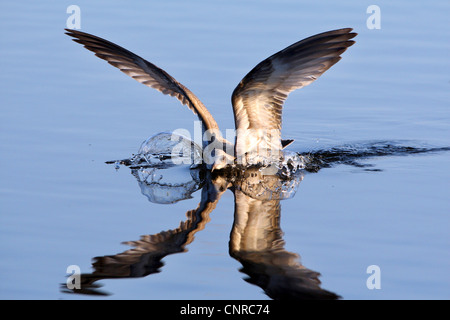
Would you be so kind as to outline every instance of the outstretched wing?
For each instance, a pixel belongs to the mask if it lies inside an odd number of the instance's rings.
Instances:
[[[260,63],[245,76],[233,92],[232,99],[236,129],[281,129],[282,115],[282,105],[291,91],[306,86],[314,81],[327,70],[341,59],[340,55],[355,42],[350,40],[358,34],[351,32],[352,28],[345,28],[315,35],[300,41],[269,57]]]
[[[188,106],[200,119],[204,124],[207,129],[218,129],[218,125],[210,113],[198,98],[188,89],[163,70],[151,63],[131,52],[111,42],[93,35],[75,30],[66,29],[66,34],[74,38],[73,40],[81,44],[87,49],[95,53],[96,56],[106,61],[139,82],[163,93],[177,98],[181,103]]]

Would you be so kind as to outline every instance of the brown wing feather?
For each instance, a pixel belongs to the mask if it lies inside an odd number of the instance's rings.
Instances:
[[[90,34],[75,30],[66,29],[66,34],[74,38],[73,40],[81,44],[87,49],[95,53],[96,56],[108,62],[139,82],[149,87],[156,89],[164,94],[172,96],[176,98],[183,104],[188,106],[200,119],[204,124],[207,129],[218,129],[218,125],[210,113],[198,98],[188,89],[163,70],[142,58],[124,48],[104,39]]]
[[[236,128],[241,129],[281,129],[282,115],[282,106],[291,91],[306,86],[314,81],[327,70],[341,59],[340,55],[355,42],[350,40],[357,35],[350,27],[326,32],[307,38],[296,43],[273,55],[260,63],[245,76],[233,92],[232,99]]]

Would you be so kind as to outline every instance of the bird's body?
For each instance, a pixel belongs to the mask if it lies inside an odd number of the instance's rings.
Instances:
[[[236,134],[234,143],[227,141],[223,136],[216,121],[200,100],[187,88],[172,77],[168,73],[133,53],[107,40],[79,31],[66,29],[68,35],[101,58],[136,80],[165,94],[176,97],[181,103],[188,106],[201,120],[205,137],[203,141],[204,161],[208,169],[220,169],[232,164],[246,165],[265,164],[278,161],[282,155],[282,149],[293,141],[281,139],[282,105],[291,91],[308,85],[341,59],[340,55],[355,42],[350,40],[356,36],[350,27],[321,33],[297,42],[262,61],[245,76],[233,92],[232,97]]]

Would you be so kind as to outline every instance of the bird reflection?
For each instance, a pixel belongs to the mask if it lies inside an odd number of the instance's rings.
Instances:
[[[257,167],[236,172],[206,172],[192,174],[192,178],[202,176],[201,200],[197,208],[187,211],[185,220],[175,229],[164,231],[157,234],[141,236],[139,240],[123,242],[133,248],[117,254],[93,258],[93,272],[81,274],[81,289],[67,289],[66,284],[62,285],[62,292],[98,295],[109,295],[97,285],[97,280],[108,279],[146,277],[150,274],[160,272],[163,265],[162,259],[168,255],[186,251],[186,246],[193,242],[195,234],[203,229],[210,220],[209,215],[215,208],[223,193],[229,190],[234,193],[235,204],[234,211],[234,220],[229,243],[229,255],[243,265],[240,271],[248,275],[246,281],[261,287],[271,299],[335,299],[339,296],[321,288],[319,278],[320,274],[305,267],[300,262],[299,255],[285,250],[280,224],[281,208],[280,201],[292,197],[303,177],[302,171],[288,178],[283,178],[277,175],[267,175]],[[132,173],[138,180],[143,194],[154,193],[155,191],[143,190],[143,183],[138,179],[146,176],[139,170],[148,170],[148,168],[133,169]],[[163,175],[170,172],[174,168],[158,169],[158,174]],[[179,193],[180,186],[176,185],[176,194],[182,194],[187,198],[191,197],[189,193]],[[157,184],[148,182],[148,188],[156,188]],[[156,200],[153,196],[150,200]]]
[[[319,273],[307,268],[300,263],[298,254],[284,250],[285,243],[282,237],[283,233],[280,226],[281,209],[280,198],[272,199],[255,199],[241,191],[234,189],[235,206],[234,222],[230,238],[229,249],[230,255],[242,264],[240,271],[248,275],[247,281],[262,288],[269,297],[275,299],[337,299],[338,295],[320,287]],[[259,171],[257,176],[263,184],[272,185],[274,190],[279,190],[280,180],[277,176],[260,175]]]

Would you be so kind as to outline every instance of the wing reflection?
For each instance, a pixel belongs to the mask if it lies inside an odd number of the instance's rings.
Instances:
[[[228,183],[222,177],[217,177],[213,180],[208,176],[202,189],[201,200],[197,208],[186,212],[187,220],[181,221],[178,228],[161,232],[157,234],[141,236],[140,240],[123,242],[133,248],[121,253],[114,255],[103,256],[94,258],[92,265],[95,270],[91,273],[81,274],[81,289],[74,289],[70,290],[66,288],[65,283],[62,287],[62,291],[69,293],[75,293],[101,295],[108,295],[108,293],[99,290],[99,286],[96,282],[103,279],[130,278],[143,277],[153,273],[157,273],[164,264],[161,260],[166,256],[172,254],[186,251],[185,247],[193,241],[195,233],[204,229],[205,225],[210,221],[209,215],[215,208],[220,197],[227,189]]]
[[[235,205],[234,222],[230,238],[229,249],[230,255],[242,264],[240,271],[248,275],[247,281],[262,288],[267,295],[274,299],[337,299],[337,295],[320,287],[321,282],[318,278],[320,274],[305,267],[299,262],[299,255],[285,250],[282,237],[283,233],[280,227],[281,206],[280,201],[283,197],[283,185],[292,181],[284,181],[273,175],[261,175],[260,171],[254,170],[250,175],[254,180],[254,190],[258,192],[261,185],[271,186],[273,190],[280,190],[268,199],[257,198],[243,192],[238,189],[234,189]],[[302,176],[295,177],[301,181]]]
[[[118,254],[93,258],[93,272],[81,274],[81,289],[69,289],[62,284],[62,292],[88,294],[107,295],[96,282],[103,279],[144,277],[150,274],[159,272],[163,264],[162,259],[168,255],[186,251],[186,246],[193,242],[194,236],[198,231],[203,230],[210,219],[209,215],[215,208],[222,194],[229,188],[235,195],[234,221],[230,237],[229,248],[230,256],[243,264],[240,271],[250,276],[245,280],[262,288],[271,299],[337,299],[338,295],[320,288],[319,273],[306,268],[299,262],[299,255],[285,250],[280,225],[281,206],[279,201],[292,197],[304,175],[299,173],[287,179],[282,179],[276,175],[264,175],[262,171],[250,168],[242,172],[226,173],[208,172],[192,175],[192,178],[202,176],[201,200],[197,208],[186,212],[187,219],[180,222],[178,228],[161,232],[157,234],[141,236],[140,240],[124,242],[134,248]],[[164,174],[164,170],[169,171],[173,168],[159,170],[158,174]],[[176,185],[177,194],[184,194],[179,192],[180,185]],[[138,178],[137,172],[133,169],[132,174]]]

